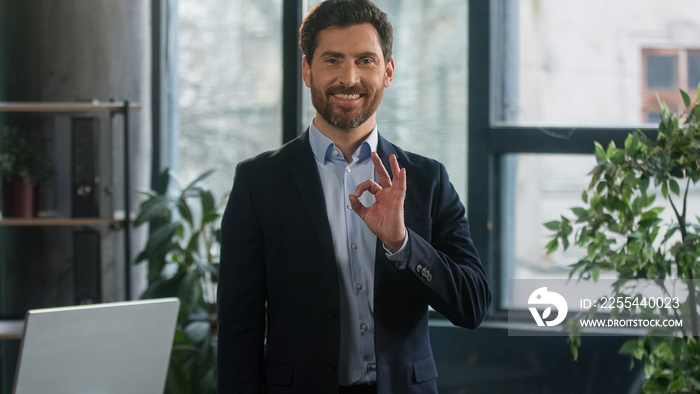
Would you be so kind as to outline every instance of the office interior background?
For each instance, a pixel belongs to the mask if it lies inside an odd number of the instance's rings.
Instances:
[[[631,130],[654,130],[658,117],[657,93],[673,108],[682,104],[678,88],[694,92],[700,82],[700,3],[694,0],[585,1],[563,0],[376,0],[394,26],[395,81],[385,92],[377,117],[380,134],[406,149],[443,161],[466,207],[474,241],[481,254],[497,299],[490,319],[476,331],[455,328],[437,315],[432,321],[431,333],[441,393],[628,393],[639,392],[642,371],[617,351],[627,336],[584,337],[578,361],[573,360],[565,337],[508,336],[506,316],[509,309],[526,309],[526,296],[508,292],[508,279],[568,277],[569,267],[583,253],[575,249],[546,256],[545,247],[551,233],[542,225],[577,205],[588,183],[587,174],[595,164],[594,142],[622,141]],[[151,188],[161,169],[171,168],[184,184],[210,168],[218,169],[205,183],[224,200],[238,162],[263,151],[275,149],[305,129],[315,114],[301,79],[301,58],[295,42],[300,19],[317,3],[312,0],[51,0],[0,0],[0,102],[133,102],[141,108],[129,113],[129,166],[123,167],[123,118],[110,113],[90,114],[103,137],[96,149],[105,185],[98,215],[125,217],[122,178],[129,176],[132,215],[142,197],[137,191]],[[19,319],[27,309],[75,304],[75,231],[91,231],[99,233],[99,302],[138,298],[146,285],[144,264],[132,264],[149,231],[141,227],[126,235],[110,226],[18,227],[4,225],[0,227],[0,319]],[[17,124],[42,137],[50,145],[49,155],[58,160],[69,141],[60,130],[70,129],[70,115],[0,113],[0,124]],[[59,215],[68,197],[61,196],[70,169],[62,169],[42,192],[39,213],[45,216]],[[0,388],[10,391],[19,341],[5,339],[0,348]],[[689,193],[691,215],[700,214],[700,189]],[[131,249],[122,247],[125,235],[131,238]]]

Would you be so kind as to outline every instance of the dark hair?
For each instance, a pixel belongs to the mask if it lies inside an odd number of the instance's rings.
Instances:
[[[369,0],[325,0],[313,8],[302,23],[299,34],[299,45],[302,52],[306,57],[306,61],[311,64],[314,53],[318,43],[318,34],[323,30],[329,27],[347,27],[367,23],[372,24],[378,33],[384,57],[386,64],[390,61],[392,54],[393,29],[385,13]]]

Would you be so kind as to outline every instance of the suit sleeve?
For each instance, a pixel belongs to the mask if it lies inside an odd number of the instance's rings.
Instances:
[[[465,216],[465,210],[456,191],[449,181],[445,167],[439,163],[439,175],[433,201],[430,240],[426,240],[408,226],[409,234],[409,246],[410,253],[406,263],[406,273],[418,280],[418,290],[424,295],[429,305],[456,325],[469,328],[475,328],[479,326],[487,314],[491,303],[492,297],[487,278],[478,253],[471,239],[468,222]]]
[[[256,213],[249,180],[245,170],[246,166],[242,164],[237,167],[234,183],[222,221],[221,257],[218,290],[218,337],[217,376],[219,393],[261,393],[263,385],[265,314],[266,286],[264,256],[264,237],[260,221]]]

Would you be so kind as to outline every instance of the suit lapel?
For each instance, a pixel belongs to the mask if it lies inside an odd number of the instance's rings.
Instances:
[[[291,150],[289,158],[290,172],[297,190],[302,200],[309,219],[316,233],[318,243],[324,257],[335,264],[335,256],[333,242],[325,204],[325,201],[317,166],[308,139],[308,130],[294,141],[294,149]]]

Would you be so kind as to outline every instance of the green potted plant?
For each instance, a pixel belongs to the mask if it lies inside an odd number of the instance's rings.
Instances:
[[[152,230],[144,250],[137,256],[137,262],[147,261],[149,286],[142,295],[142,299],[168,297],[179,297],[181,304],[166,385],[166,392],[171,394],[186,393],[205,393],[215,391],[216,383],[217,320],[216,299],[216,286],[218,279],[218,253],[220,242],[220,219],[222,206],[218,204],[211,191],[200,183],[214,171],[209,170],[184,187],[180,186],[167,168],[160,175],[157,189],[143,192],[148,198],[141,203],[135,225],[152,224]]]
[[[689,94],[681,90],[686,109],[680,114],[673,114],[661,100],[662,116],[655,141],[638,131],[629,135],[621,149],[611,143],[606,149],[596,142],[595,149],[597,164],[590,173],[591,179],[588,189],[582,195],[584,206],[571,209],[574,215],[544,224],[555,233],[546,247],[549,254],[561,246],[565,250],[572,244],[584,249],[586,255],[570,267],[570,276],[583,280],[598,280],[601,271],[614,271],[618,279],[611,290],[613,296],[640,296],[625,289],[625,283],[640,279],[653,281],[663,293],[668,290],[665,284],[670,278],[685,286],[683,303],[676,309],[655,311],[659,313],[674,314],[686,323],[675,335],[660,336],[652,329],[639,339],[628,340],[620,350],[620,354],[629,354],[634,362],[642,362],[644,366],[643,392],[652,393],[683,392],[700,392],[700,324],[698,316],[698,285],[696,280],[700,274],[700,216],[689,217],[689,191],[700,181],[700,86],[694,103]],[[574,358],[581,343],[580,328],[573,319],[567,323]],[[612,316],[634,311],[621,307],[612,310]],[[661,212],[669,210],[672,220],[665,219]],[[594,308],[586,313],[590,316],[596,312]]]
[[[4,217],[33,217],[37,215],[38,195],[38,186],[53,175],[52,165],[43,142],[32,138],[29,133],[4,125],[0,130],[0,178],[2,178],[3,213]]]

